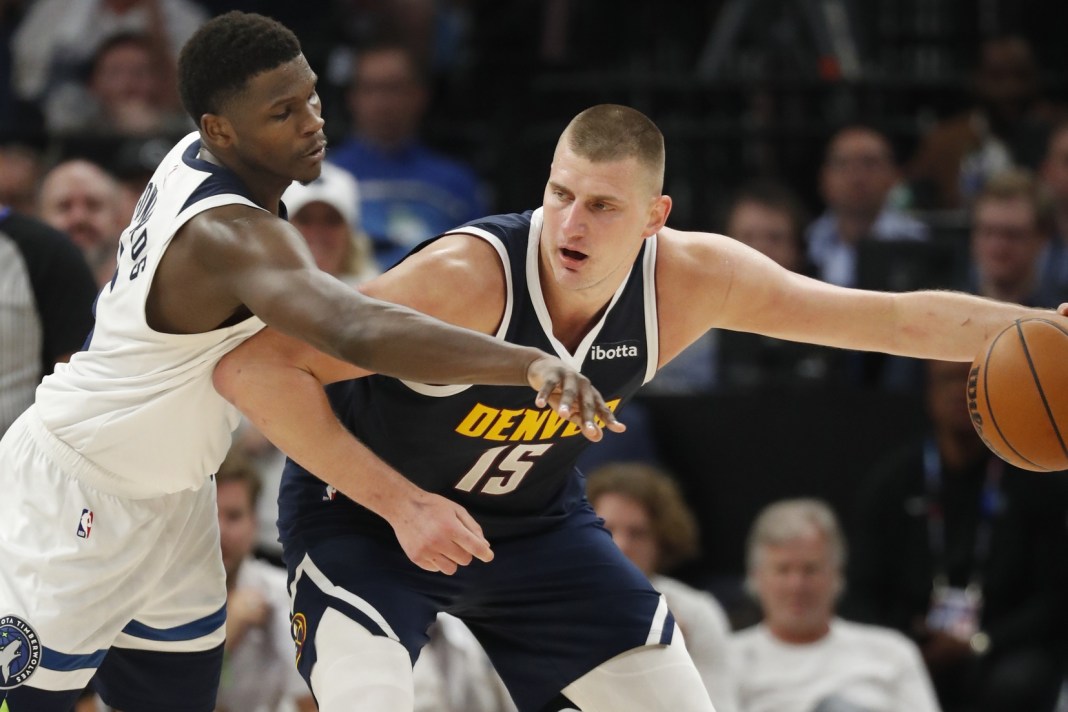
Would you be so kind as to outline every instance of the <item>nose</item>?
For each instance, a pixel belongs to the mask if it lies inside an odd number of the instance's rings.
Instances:
[[[579,204],[576,201],[567,206],[564,210],[564,216],[561,225],[563,232],[570,236],[582,233],[584,228],[583,218]]]
[[[325,124],[325,120],[321,117],[321,111],[318,105],[311,103],[307,104],[306,118],[302,125],[303,131],[303,135],[312,135],[319,132]]]

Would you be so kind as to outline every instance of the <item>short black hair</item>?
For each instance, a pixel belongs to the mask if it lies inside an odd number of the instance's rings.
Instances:
[[[183,106],[198,126],[202,115],[208,113],[218,113],[224,103],[242,91],[252,77],[291,61],[300,55],[302,46],[294,33],[276,20],[259,14],[232,11],[213,18],[198,29],[182,48],[178,65],[178,83]]]

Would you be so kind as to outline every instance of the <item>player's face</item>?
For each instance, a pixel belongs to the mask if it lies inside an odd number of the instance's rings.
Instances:
[[[244,91],[230,102],[224,114],[233,127],[232,150],[240,162],[257,173],[277,176],[286,186],[290,181],[310,182],[320,175],[326,145],[320,101],[316,88],[317,77],[301,54],[292,61],[253,77]]]
[[[593,162],[577,155],[562,140],[556,150],[544,196],[544,221],[541,245],[541,263],[544,274],[549,271],[557,284],[567,290],[587,290],[599,287],[611,294],[627,275],[643,240],[653,235],[664,224],[671,201],[654,190],[654,179],[635,158],[604,162]]]
[[[762,547],[754,574],[754,582],[765,616],[765,621],[774,634],[784,639],[798,641],[815,639],[827,632],[840,582],[826,537],[813,533],[781,545],[766,545]]]
[[[217,507],[220,532],[222,557],[228,578],[234,575],[240,566],[241,561],[252,552],[255,540],[257,525],[248,485],[240,481],[221,482],[217,488]]]
[[[615,493],[606,493],[599,496],[593,505],[597,514],[605,520],[605,526],[612,535],[614,542],[625,555],[648,576],[655,573],[659,551],[649,512],[640,502],[623,494]]]

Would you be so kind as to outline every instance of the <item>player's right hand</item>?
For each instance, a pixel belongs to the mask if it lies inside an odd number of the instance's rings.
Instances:
[[[552,405],[560,417],[580,427],[585,437],[594,442],[599,441],[603,435],[598,419],[609,429],[615,432],[625,431],[625,425],[618,421],[600,394],[587,377],[567,365],[560,359],[546,355],[533,361],[527,371],[528,382],[537,392],[536,403],[538,407]]]
[[[463,507],[445,497],[419,490],[402,508],[399,514],[391,518],[391,523],[402,548],[411,561],[424,570],[452,575],[459,567],[468,565],[476,558],[485,562],[491,561],[494,555],[479,525]]]

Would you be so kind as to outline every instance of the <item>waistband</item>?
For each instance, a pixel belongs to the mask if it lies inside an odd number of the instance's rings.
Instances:
[[[101,467],[91,460],[85,457],[49,430],[38,412],[35,404],[24,412],[11,427],[12,431],[21,426],[26,433],[48,457],[54,461],[66,474],[95,489],[102,493],[127,499],[148,499],[163,496],[167,493],[128,478]]]

